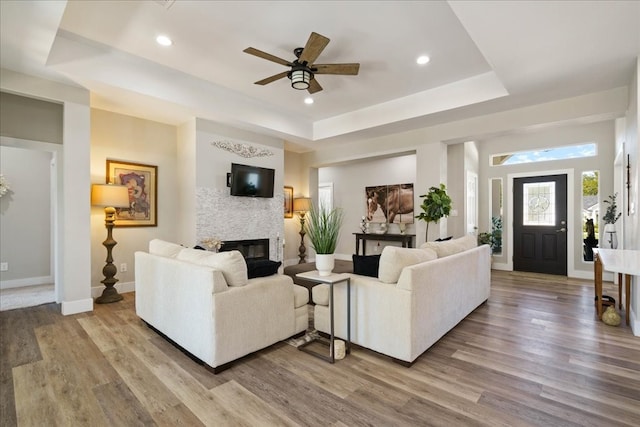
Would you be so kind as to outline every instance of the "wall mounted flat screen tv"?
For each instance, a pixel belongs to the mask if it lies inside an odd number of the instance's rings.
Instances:
[[[230,194],[234,196],[259,197],[272,198],[274,194],[274,182],[275,170],[267,168],[232,163],[231,173],[229,179],[228,185],[231,187]]]

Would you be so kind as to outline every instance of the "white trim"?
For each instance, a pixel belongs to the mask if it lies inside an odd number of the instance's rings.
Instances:
[[[40,285],[49,284],[54,284],[53,276],[43,276],[39,277],[34,277],[1,281],[0,282],[0,289],[4,289],[19,288],[23,287]]]
[[[85,312],[93,311],[93,299],[82,299],[84,300],[67,301],[63,301],[61,305],[61,313],[66,316]]]
[[[115,288],[120,293],[126,293],[135,291],[135,282],[123,282],[121,283],[116,283]],[[91,290],[91,294],[92,298],[96,298],[102,295],[102,291],[106,288],[102,285],[98,286],[92,286]]]
[[[640,336],[640,319],[636,318],[636,316],[635,312],[631,309],[630,310],[630,325],[634,336]]]
[[[507,267],[509,271],[513,271],[513,226],[514,222],[513,209],[514,179],[517,178],[556,175],[567,175],[567,216],[566,220],[567,236],[567,277],[578,277],[579,271],[574,268],[574,244],[575,240],[574,219],[575,210],[574,201],[574,169],[561,169],[559,170],[554,170],[514,173],[507,174],[507,194],[510,198],[507,204],[507,216],[510,225],[507,242]],[[503,222],[503,231],[504,229],[504,220]]]

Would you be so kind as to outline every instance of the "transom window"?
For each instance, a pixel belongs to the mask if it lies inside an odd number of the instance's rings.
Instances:
[[[491,166],[512,165],[526,163],[570,159],[596,156],[597,152],[597,143],[588,143],[584,144],[567,146],[536,150],[516,152],[492,155],[491,158]]]

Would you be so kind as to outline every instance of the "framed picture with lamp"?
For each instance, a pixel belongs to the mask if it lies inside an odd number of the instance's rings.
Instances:
[[[293,216],[293,187],[288,186],[284,186],[284,218],[292,218]]]
[[[115,225],[119,227],[134,226],[157,226],[157,166],[113,160],[106,159],[106,182],[126,186],[129,194],[129,207],[124,207],[116,208],[115,221]]]

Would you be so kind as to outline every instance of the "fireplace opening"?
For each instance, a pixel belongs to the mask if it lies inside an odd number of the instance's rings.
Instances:
[[[241,252],[245,260],[256,260],[269,259],[269,239],[250,239],[248,240],[238,240],[224,241],[219,251],[228,251],[237,250]]]

